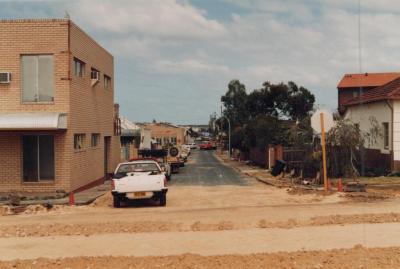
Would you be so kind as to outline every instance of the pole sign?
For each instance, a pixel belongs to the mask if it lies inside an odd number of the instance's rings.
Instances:
[[[322,155],[323,171],[324,187],[325,191],[328,191],[329,187],[329,183],[327,175],[326,151],[325,131],[326,132],[327,132],[334,126],[332,114],[329,111],[325,110],[318,110],[312,115],[311,120],[311,125],[314,130],[317,134],[321,134]]]
[[[320,117],[321,113],[323,114],[324,122],[324,126],[325,132],[329,132],[329,131],[334,125],[333,117],[331,112],[325,109],[319,109],[312,115],[311,120],[311,126],[313,129],[317,134],[321,134],[321,122]]]

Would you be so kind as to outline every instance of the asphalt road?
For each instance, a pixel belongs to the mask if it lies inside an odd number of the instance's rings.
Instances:
[[[196,185],[205,186],[228,185],[247,185],[246,180],[236,171],[232,168],[224,165],[215,157],[213,151],[204,151],[197,149],[192,151],[188,161],[185,166],[180,168],[180,173],[172,175],[172,179],[169,184],[172,185]]]

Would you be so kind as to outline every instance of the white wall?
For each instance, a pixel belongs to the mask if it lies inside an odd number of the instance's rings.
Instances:
[[[394,160],[400,160],[400,101],[393,100],[393,154]]]
[[[151,149],[151,130],[143,128],[141,128],[141,136],[140,149]]]
[[[356,124],[359,124],[360,130],[363,132],[367,132],[371,129],[370,116],[374,117],[377,121],[381,130],[383,136],[383,128],[382,123],[387,121],[389,124],[389,149],[384,149],[384,141],[383,137],[377,137],[377,142],[371,145],[368,145],[368,141],[366,141],[366,148],[375,149],[381,150],[381,153],[385,153],[389,154],[392,147],[392,136],[391,129],[392,131],[391,120],[391,110],[388,104],[384,101],[380,102],[376,102],[367,104],[351,106],[347,108],[344,118],[347,119]],[[400,103],[396,106],[398,106],[398,126],[397,128],[399,132],[398,135],[398,143],[394,145],[400,148]]]

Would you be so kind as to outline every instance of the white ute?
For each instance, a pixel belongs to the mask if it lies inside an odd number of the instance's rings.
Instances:
[[[166,194],[168,190],[166,183],[167,180],[165,175],[157,162],[150,160],[140,160],[138,161],[126,162],[118,165],[112,179],[112,187],[113,203],[114,207],[120,207],[122,202],[127,201],[131,199],[135,200],[140,199],[151,199],[159,201],[160,206],[166,206]]]

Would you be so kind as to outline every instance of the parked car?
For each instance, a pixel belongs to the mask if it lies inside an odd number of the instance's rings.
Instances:
[[[200,149],[203,150],[210,150],[214,149],[214,147],[213,143],[209,142],[205,142],[205,143],[200,144]]]
[[[166,162],[166,158],[160,157],[140,157],[136,158],[133,158],[129,160],[130,162],[134,161],[145,160],[152,160],[156,161],[159,165],[162,171],[166,176],[168,181],[170,181],[172,177],[172,171],[171,166],[170,164]]]
[[[166,195],[168,190],[167,185],[167,179],[161,168],[157,162],[153,160],[138,160],[119,164],[113,175],[112,184],[113,205],[117,208],[121,206],[121,202],[125,202],[130,200],[147,199],[151,199],[159,201],[160,206],[166,206]]]
[[[189,143],[184,145],[182,145],[191,149],[197,149],[197,144],[195,143]]]

